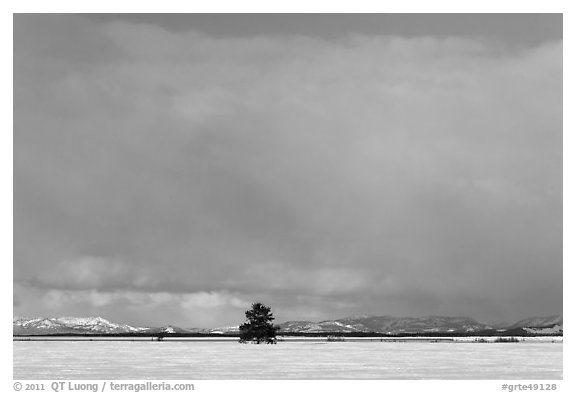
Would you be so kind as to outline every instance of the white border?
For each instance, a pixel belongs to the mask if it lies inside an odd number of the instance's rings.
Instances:
[[[573,73],[566,71],[576,69],[574,62],[574,7],[570,1],[505,1],[486,0],[472,3],[463,1],[427,0],[397,2],[369,1],[326,1],[296,0],[281,2],[253,0],[235,1],[185,2],[169,0],[151,2],[107,0],[84,2],[69,0],[42,1],[37,0],[3,2],[2,13],[2,54],[10,53],[2,63],[3,91],[3,119],[5,126],[0,145],[2,149],[0,169],[2,177],[2,261],[2,315],[10,316],[12,308],[12,254],[13,214],[12,187],[13,183],[12,96],[12,12],[117,12],[197,12],[223,12],[236,13],[259,12],[353,13],[358,12],[420,12],[424,13],[461,12],[547,12],[564,13],[564,228],[564,299],[564,316],[567,334],[564,343],[564,381],[526,381],[524,382],[555,383],[560,387],[557,391],[575,391],[576,383],[571,370],[574,364],[573,344],[570,335],[574,321],[567,299],[574,299],[571,283],[573,276],[572,263],[575,259],[574,244],[574,203],[576,196],[574,181],[575,160],[572,154],[574,150],[574,117],[571,110],[574,104],[573,90],[574,82]],[[490,392],[501,391],[502,381],[193,381],[199,391],[237,391],[241,392],[286,391],[330,390],[336,392],[348,392],[359,388],[370,391],[389,389],[397,391]],[[14,391],[11,379],[12,345],[10,341],[11,328],[7,320],[0,324],[2,331],[3,366],[2,371],[3,391]],[[515,384],[524,381],[509,381]]]

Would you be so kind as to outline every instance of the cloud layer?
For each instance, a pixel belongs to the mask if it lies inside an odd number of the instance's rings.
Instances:
[[[334,40],[302,35],[215,37],[196,31],[171,31],[152,24],[92,21],[79,16],[26,15],[14,19],[14,245],[15,313],[41,315],[91,313],[128,323],[202,326],[240,323],[245,305],[257,300],[272,304],[278,319],[328,318],[361,313],[409,315],[428,314],[466,315],[486,320],[511,319],[537,314],[562,313],[562,41],[518,49],[487,39],[389,36],[350,34]]]

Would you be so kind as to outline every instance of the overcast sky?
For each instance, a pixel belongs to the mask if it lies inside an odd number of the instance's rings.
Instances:
[[[319,320],[361,314],[408,316],[439,315],[472,317],[484,322],[514,321],[528,316],[562,314],[562,20],[560,15],[127,15],[16,15],[14,19],[14,314],[21,316],[101,316],[116,322],[153,326],[209,327],[241,324],[248,304],[258,300],[271,306],[278,320]]]

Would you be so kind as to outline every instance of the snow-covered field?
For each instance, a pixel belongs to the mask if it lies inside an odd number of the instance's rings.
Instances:
[[[239,344],[235,342],[158,342],[146,341],[88,342],[84,341],[68,342],[14,341],[13,379],[307,379],[553,379],[562,379],[562,344],[537,342],[504,343],[354,342],[282,342],[276,345]]]

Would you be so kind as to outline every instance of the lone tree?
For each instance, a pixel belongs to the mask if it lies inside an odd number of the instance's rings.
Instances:
[[[240,341],[238,342],[245,343],[250,342],[258,344],[263,343],[272,344],[276,344],[276,334],[277,328],[271,323],[274,319],[270,307],[264,305],[258,302],[252,304],[252,308],[245,312],[247,322],[243,324],[239,327],[240,335]]]

